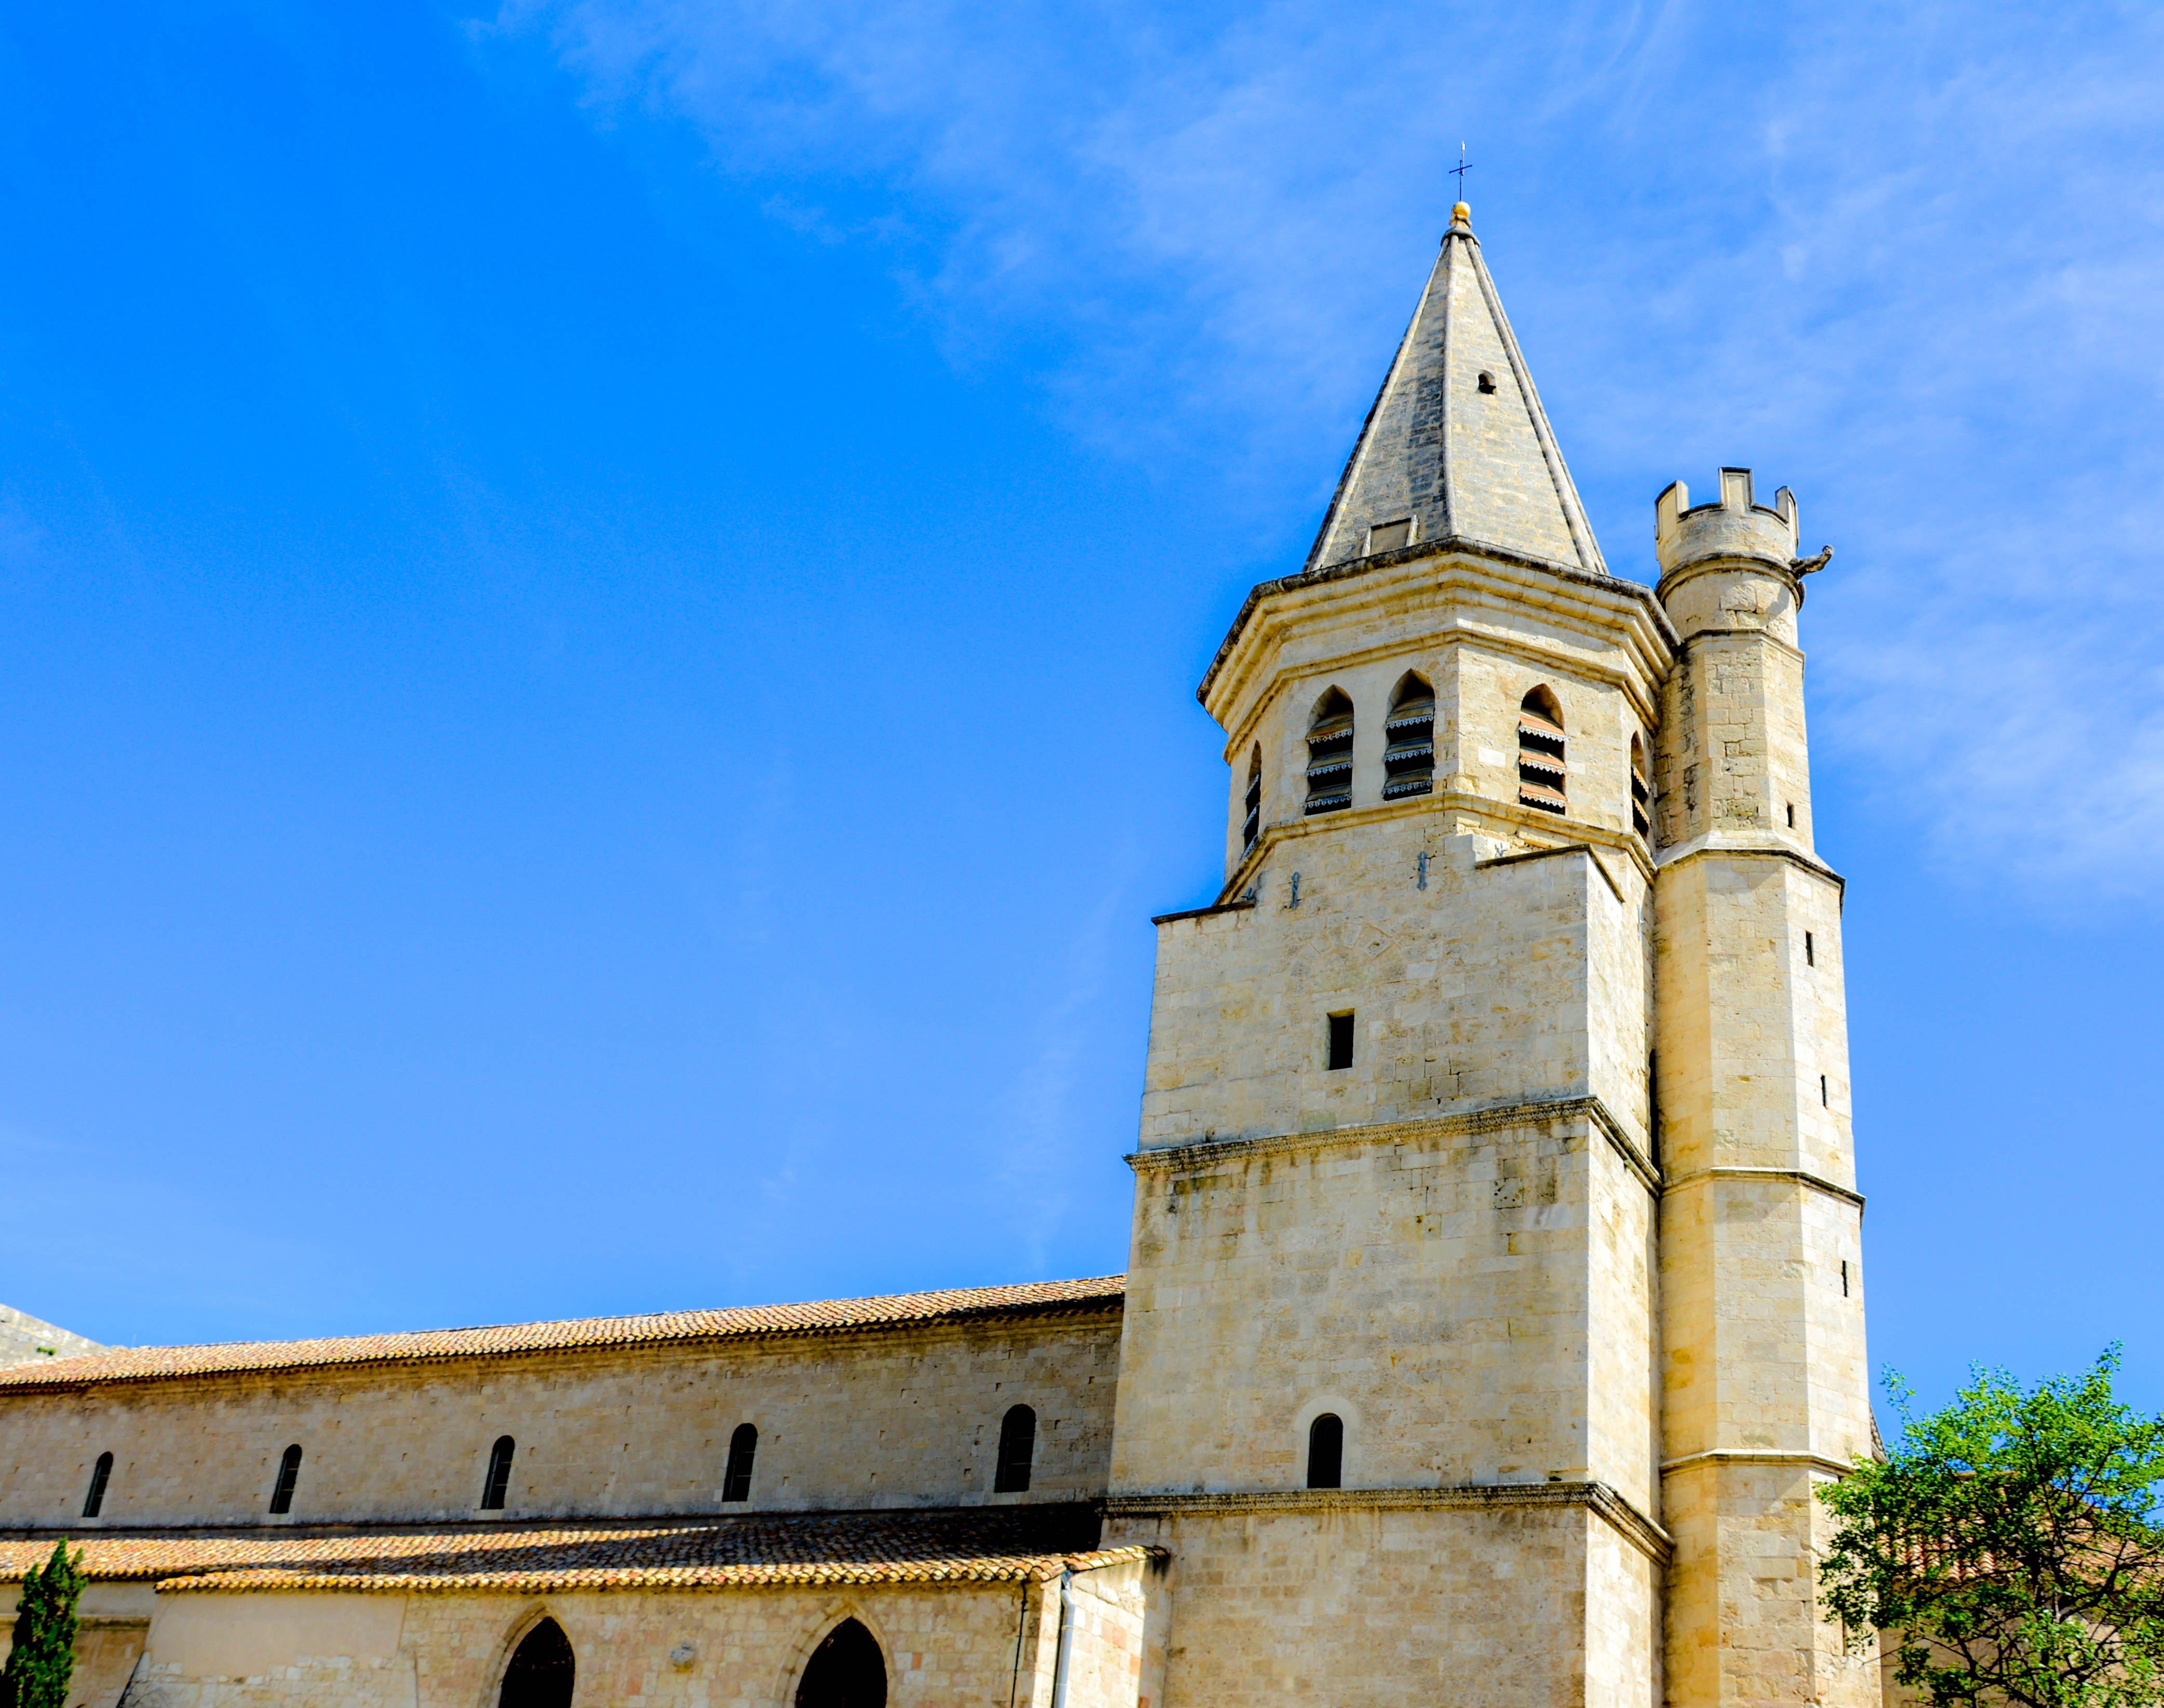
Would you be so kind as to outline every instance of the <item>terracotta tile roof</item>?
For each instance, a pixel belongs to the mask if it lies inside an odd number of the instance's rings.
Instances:
[[[0,1369],[0,1390],[68,1390],[102,1384],[167,1380],[240,1372],[276,1372],[331,1366],[407,1364],[570,1350],[900,1328],[938,1323],[1091,1314],[1117,1308],[1123,1301],[1123,1275],[1082,1280],[796,1304],[480,1327],[311,1340],[115,1348],[93,1355]]]
[[[76,1538],[92,1579],[155,1580],[161,1591],[324,1590],[409,1593],[707,1589],[800,1584],[982,1583],[1051,1579],[1064,1569],[1082,1570],[1146,1557],[1144,1548],[1099,1548],[1099,1518],[1088,1505],[1051,1505],[666,1520],[604,1520],[488,1526],[97,1533]],[[29,1538],[0,1539],[0,1581],[19,1581],[25,1569],[50,1557],[56,1534]]]

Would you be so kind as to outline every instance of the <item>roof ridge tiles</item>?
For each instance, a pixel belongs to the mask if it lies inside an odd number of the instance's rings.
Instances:
[[[534,1354],[607,1348],[921,1327],[941,1322],[1064,1314],[1115,1308],[1124,1301],[1124,1275],[854,1298],[289,1340],[114,1348],[92,1355],[0,1369],[0,1393],[238,1374]]]

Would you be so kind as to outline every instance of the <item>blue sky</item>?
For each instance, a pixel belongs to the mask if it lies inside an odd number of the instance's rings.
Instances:
[[[110,1342],[235,1338],[675,1307],[1100,1273],[1121,1267],[1155,912],[1207,899],[1220,854],[1218,740],[1190,692],[1247,585],[1295,566],[1431,257],[1464,142],[1476,226],[1613,568],[1647,577],[1654,492],[1738,462],[1799,493],[1807,545],[1838,547],[1806,612],[1820,849],[1843,872],[1873,1355],[1940,1398],[1975,1359],[2040,1374],[2126,1341],[2129,1391],[2164,1406],[2156,1073],[2163,854],[2164,13],[2140,6],[951,5],[921,0],[328,6],[18,8],[0,34],[0,1298]]]

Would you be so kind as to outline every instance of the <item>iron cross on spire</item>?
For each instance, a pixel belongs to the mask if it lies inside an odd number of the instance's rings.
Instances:
[[[1462,202],[1465,200],[1465,189],[1464,175],[1469,169],[1465,155],[1464,145],[1462,141],[1458,166],[1449,170],[1451,175],[1457,176],[1460,180],[1456,200]]]

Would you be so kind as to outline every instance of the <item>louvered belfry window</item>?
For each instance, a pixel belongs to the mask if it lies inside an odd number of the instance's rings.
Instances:
[[[1633,828],[1641,837],[1650,839],[1650,812],[1652,794],[1647,772],[1644,744],[1641,737],[1634,733],[1631,747],[1631,815]]]
[[[1429,794],[1433,790],[1435,698],[1431,686],[1418,675],[1409,674],[1399,686],[1385,728],[1384,798],[1387,801]]]
[[[1245,794],[1242,837],[1242,851],[1252,848],[1258,838],[1262,801],[1262,764],[1260,746],[1257,744],[1252,754],[1249,775]]]
[[[1564,733],[1560,710],[1552,693],[1538,686],[1527,694],[1521,703],[1519,719],[1519,804],[1560,815],[1567,811]]]
[[[1351,805],[1354,712],[1352,704],[1342,691],[1332,687],[1318,704],[1308,734],[1307,796],[1304,811],[1309,815],[1344,809]]]

